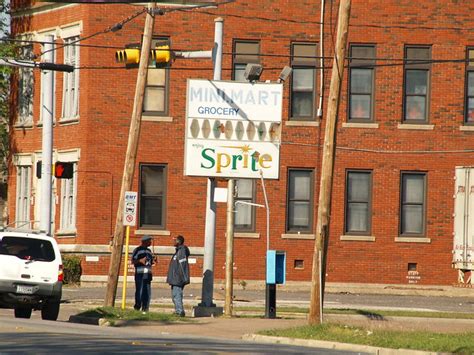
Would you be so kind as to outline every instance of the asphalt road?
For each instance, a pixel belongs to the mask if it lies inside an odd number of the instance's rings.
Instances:
[[[240,341],[212,338],[186,336],[177,334],[154,333],[143,334],[143,329],[101,327],[84,325],[71,323],[43,321],[34,319],[24,320],[0,316],[0,354],[83,354],[87,353],[106,354],[123,354],[127,353],[144,354],[169,353],[184,354],[305,354],[353,354],[349,352],[345,352],[322,349],[274,344],[260,344],[252,342]]]
[[[474,297],[417,296],[413,295],[392,295],[358,294],[341,293],[333,294],[327,293],[325,297],[324,308],[336,308],[382,310],[386,309],[453,312],[459,312],[474,313]],[[69,303],[89,301],[102,302],[105,297],[105,287],[64,287],[63,292],[63,301]],[[234,303],[235,307],[244,306],[265,306],[265,290],[249,290],[235,289],[234,294],[235,298]],[[286,306],[309,307],[310,292],[299,291],[295,292],[277,291],[277,308]],[[184,296],[185,306],[197,305],[201,299],[201,287],[193,285],[185,288]],[[164,287],[152,287],[152,303],[171,303],[170,290]],[[216,290],[214,294],[214,300],[218,305],[222,305],[224,300],[224,290]],[[134,288],[128,288],[127,297],[128,302],[132,302],[134,292]],[[117,292],[117,300],[121,300],[121,288]]]

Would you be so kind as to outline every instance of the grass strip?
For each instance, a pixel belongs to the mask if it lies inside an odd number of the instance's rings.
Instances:
[[[293,328],[277,330],[268,330],[259,332],[259,334],[272,336],[330,341],[397,349],[406,349],[469,354],[474,353],[474,337],[473,333],[452,333],[448,334],[420,331],[412,331],[408,332],[400,331],[378,330],[370,330],[363,328],[328,323],[328,324],[313,326],[305,326]]]
[[[451,312],[423,311],[395,310],[375,310],[353,309],[334,309],[324,309],[324,314],[335,314],[358,315],[365,315],[365,316],[378,318],[383,317],[415,317],[432,318],[455,319],[474,319],[474,313]],[[309,310],[303,307],[277,307],[277,313],[284,313],[307,314]],[[247,312],[263,312],[265,311],[264,307],[234,307],[235,311]]]
[[[111,307],[96,307],[98,308],[89,309],[76,315],[79,316],[94,318],[104,318],[110,321],[122,320],[145,321],[167,322],[186,321],[186,318],[179,317],[174,314],[167,313],[153,312],[146,312],[144,315],[143,312],[132,309],[128,309],[122,310],[121,308]]]

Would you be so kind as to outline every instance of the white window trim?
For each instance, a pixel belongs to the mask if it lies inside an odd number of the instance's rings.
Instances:
[[[32,173],[32,154],[15,154],[14,157],[14,164],[17,170],[15,175],[16,183],[15,208],[15,223],[17,228],[25,227],[24,222],[26,221],[30,221],[31,214],[30,207],[31,203]],[[23,221],[18,224],[17,223],[20,212],[20,205],[18,202],[19,195],[22,187],[18,180],[18,175],[19,169],[25,167],[29,168],[29,174],[28,178],[29,180],[27,184],[25,196],[26,196],[26,206],[21,206],[24,208],[26,207],[26,216],[22,216]],[[30,228],[30,224],[26,224],[26,228]]]
[[[31,127],[33,126],[34,106],[34,93],[33,91],[32,100],[30,104],[31,108],[31,115],[27,117],[24,117],[20,116],[20,112],[19,107],[16,108],[18,113],[17,119],[14,125],[15,128],[20,127]],[[23,40],[34,40],[36,35],[32,32],[24,32],[26,33],[19,34],[16,39]],[[22,70],[30,70],[33,77],[33,85],[34,83],[34,75],[33,68],[20,68],[19,71],[20,78],[22,74],[21,75]],[[30,44],[29,43],[25,43],[25,46]],[[22,41],[21,43],[20,41],[20,47],[21,45]]]
[[[73,186],[73,197],[72,210],[71,212],[66,210],[66,207],[63,202],[64,201],[63,196],[64,192],[69,180],[63,179],[61,181],[60,204],[60,220],[59,229],[55,234],[67,235],[76,234],[77,230],[77,185],[78,177],[77,168],[79,163],[80,157],[80,148],[68,150],[58,151],[57,160],[63,162],[71,162],[75,163],[76,172],[75,170],[72,180]],[[64,226],[65,213],[72,213],[73,218],[73,222],[71,226]]]
[[[72,73],[63,73],[63,85],[62,102],[60,123],[66,123],[78,121],[80,116],[80,70],[75,69]],[[70,38],[80,36],[83,30],[82,21],[77,22],[61,26],[59,30],[59,38],[63,39],[64,41]],[[66,115],[65,111],[66,109],[66,89],[68,80],[72,74],[74,75],[75,89],[74,96],[72,97],[72,101],[73,107],[77,107],[77,114],[73,116]],[[75,66],[80,66],[80,48],[78,45],[75,49],[76,50],[75,63],[74,61]],[[63,51],[64,55],[64,62],[66,65],[66,51],[68,47],[66,46]]]

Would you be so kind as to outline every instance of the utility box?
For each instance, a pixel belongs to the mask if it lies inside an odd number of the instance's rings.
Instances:
[[[266,273],[266,284],[285,284],[286,280],[286,251],[267,250]]]

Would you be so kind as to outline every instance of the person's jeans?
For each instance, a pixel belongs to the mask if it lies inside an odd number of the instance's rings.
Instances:
[[[151,279],[149,274],[144,274],[138,273],[140,274],[135,274],[135,284],[136,288],[135,295],[135,302],[134,309],[139,310],[146,311],[150,310],[149,309],[151,294]]]
[[[184,313],[183,300],[183,291],[184,287],[176,286],[171,286],[172,294],[172,299],[175,306],[175,312],[176,314],[184,316],[185,312]]]

